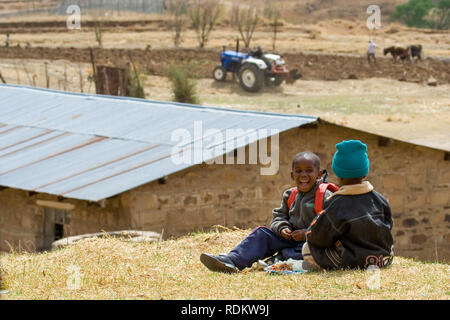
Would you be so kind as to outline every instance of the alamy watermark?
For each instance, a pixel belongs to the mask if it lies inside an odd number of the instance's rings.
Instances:
[[[67,280],[66,283],[67,288],[71,290],[79,290],[81,287],[81,279],[82,275],[79,267],[75,265],[70,265],[66,270],[68,275],[69,275]]]
[[[171,160],[175,165],[186,164],[199,164],[203,162],[207,164],[246,164],[246,146],[248,146],[248,164],[258,164],[258,159],[260,164],[264,166],[260,168],[260,175],[274,175],[278,173],[279,165],[279,129],[254,129],[230,128],[223,131],[216,128],[209,128],[205,130],[202,121],[194,121],[193,128],[193,133],[185,128],[180,128],[173,131],[171,137],[171,141],[176,143],[171,152]],[[270,145],[267,138],[270,137]],[[235,149],[237,149],[235,158]]]
[[[376,265],[369,265],[366,270],[366,283],[367,287],[371,290],[376,290],[380,289],[381,285],[381,281],[380,268]]]
[[[80,29],[81,29],[81,10],[79,6],[77,5],[71,5],[67,7],[66,13],[70,15],[68,17],[66,20],[66,25],[69,30]]]
[[[366,24],[369,29],[369,30],[373,31],[373,29],[380,29],[381,25],[381,10],[379,6],[377,5],[371,5],[367,8],[366,13],[370,15],[366,21]]]

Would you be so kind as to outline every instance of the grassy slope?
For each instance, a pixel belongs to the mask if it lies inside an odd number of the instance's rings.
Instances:
[[[368,282],[370,274],[365,271],[325,271],[300,275],[282,276],[270,276],[263,272],[248,269],[238,274],[230,275],[210,272],[199,262],[199,255],[203,252],[219,253],[228,251],[248,234],[249,230],[228,231],[224,232],[199,233],[177,239],[173,239],[157,243],[135,243],[112,239],[85,240],[73,246],[53,252],[37,254],[11,253],[0,255],[0,262],[3,269],[3,281],[9,293],[6,297],[10,299],[448,299],[450,295],[449,280],[449,268],[448,264],[426,263],[406,258],[396,257],[392,266],[380,272],[380,289],[369,289]],[[67,282],[74,276],[73,267],[79,268],[81,278],[80,289],[70,289]]]

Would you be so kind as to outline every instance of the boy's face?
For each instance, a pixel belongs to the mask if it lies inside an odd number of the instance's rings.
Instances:
[[[300,158],[294,163],[291,175],[292,178],[295,182],[299,191],[302,192],[307,192],[311,190],[314,186],[320,174],[320,169],[316,167],[318,166],[314,160],[306,158]]]

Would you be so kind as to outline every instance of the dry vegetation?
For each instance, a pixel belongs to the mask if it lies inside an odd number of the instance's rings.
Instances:
[[[423,44],[425,56],[448,56],[450,51],[450,37],[442,32],[431,33],[426,30],[421,30],[409,28],[395,24],[383,24],[381,29],[371,33],[367,28],[364,21],[356,22],[339,20],[326,20],[313,25],[309,24],[294,25],[288,24],[282,27],[277,35],[276,50],[283,53],[306,52],[318,52],[330,54],[365,54],[368,40],[373,39],[380,48],[396,45]],[[138,27],[116,28],[105,28],[103,35],[103,48],[110,48],[145,49],[149,44],[152,49],[169,48],[174,48],[173,37],[173,32],[164,27],[158,27],[160,19],[155,25],[142,30]],[[64,32],[48,30],[42,33],[33,33],[11,32],[10,46],[51,47],[67,47],[83,48],[91,46],[97,46],[94,30],[83,26],[83,19],[81,25],[81,30],[64,31]],[[224,44],[229,48],[235,48],[235,39],[239,34],[237,30],[223,25],[212,32],[206,47],[220,50]],[[250,47],[260,45],[268,50],[272,48],[272,41],[271,26],[256,28]],[[198,48],[197,36],[194,30],[190,29],[182,33],[181,38],[180,48]],[[382,55],[381,49],[377,52]]]
[[[396,257],[392,266],[381,270],[379,288],[372,287],[369,272],[360,270],[334,271],[325,271],[295,275],[275,276],[251,269],[232,275],[210,272],[199,262],[199,255],[203,252],[217,253],[227,252],[248,234],[250,230],[228,230],[219,233],[217,229],[208,233],[198,233],[177,239],[171,239],[157,243],[133,243],[114,238],[83,240],[72,246],[51,252],[38,254],[20,253],[1,254],[0,260],[3,270],[4,282],[9,293],[5,298],[10,299],[222,299],[292,299],[296,300],[325,299],[448,299],[450,295],[449,278],[449,268],[447,264],[421,262],[411,259]]]

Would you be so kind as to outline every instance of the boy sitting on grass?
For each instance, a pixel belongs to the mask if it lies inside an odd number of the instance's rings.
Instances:
[[[339,179],[340,189],[327,199],[324,205],[324,209],[312,222],[306,233],[306,242],[302,251],[303,256],[310,270],[321,268],[330,269],[353,268],[366,268],[371,265],[375,265],[380,268],[391,264],[393,259],[393,238],[391,232],[393,223],[390,206],[387,201],[380,193],[376,192],[368,181],[363,181],[369,170],[369,161],[367,153],[367,146],[358,140],[348,140],[335,145],[337,150],[334,156],[332,164],[332,170]]]
[[[266,227],[257,227],[239,244],[226,255],[222,254],[218,256],[205,253],[201,254],[200,260],[209,270],[220,272],[233,273],[248,267],[259,260],[273,255],[279,251],[285,260],[289,258],[302,259],[301,251],[305,240],[305,231],[316,216],[314,209],[316,191],[321,182],[320,158],[312,152],[301,152],[293,158],[291,176],[297,187],[297,193],[294,202],[288,204],[289,197],[295,188],[288,189],[284,192],[281,207],[273,210],[273,218],[270,229]],[[324,199],[332,193],[326,190]]]

